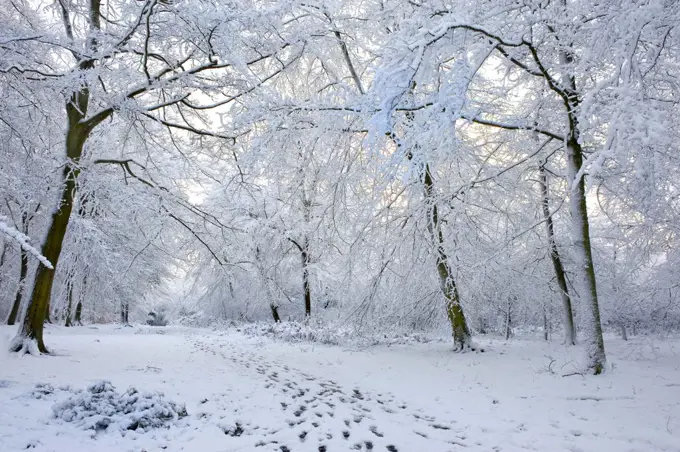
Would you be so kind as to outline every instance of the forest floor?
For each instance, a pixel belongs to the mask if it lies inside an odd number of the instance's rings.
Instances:
[[[72,328],[49,327],[45,340],[55,356],[7,355],[5,342],[15,330],[0,326],[0,451],[173,451],[206,452],[217,451],[390,451],[411,452],[466,451],[570,451],[625,452],[680,451],[680,339],[633,338],[628,343],[608,337],[609,370],[600,377],[577,375],[583,349],[529,339],[480,339],[485,353],[454,354],[445,343],[396,345],[357,349],[311,344],[286,344],[234,332],[176,328],[100,326]],[[56,416],[52,407],[99,380],[108,380],[121,392],[134,385],[140,392],[163,391],[165,399],[186,404],[187,415],[156,429],[129,431],[112,428],[86,429]]]

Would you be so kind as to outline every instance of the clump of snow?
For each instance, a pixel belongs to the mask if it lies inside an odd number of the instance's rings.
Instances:
[[[82,429],[99,431],[111,429],[124,432],[128,430],[145,431],[150,429],[168,426],[187,415],[186,408],[182,405],[164,399],[163,394],[158,392],[141,394],[136,388],[131,388],[123,393],[118,393],[109,381],[101,381],[89,386],[87,390],[74,392],[67,400],[56,404],[52,407],[54,418],[75,424]]]
[[[268,323],[262,322],[245,324],[235,329],[246,335],[256,337],[268,337],[279,341],[293,343],[306,342],[330,345],[341,345],[345,346],[354,345],[363,346],[409,344],[418,343],[443,342],[448,339],[416,333],[394,332],[366,333],[358,331],[354,327],[333,325],[318,321],[311,320],[306,322],[292,322]]]
[[[31,396],[36,399],[44,399],[49,397],[55,392],[55,388],[51,384],[47,383],[38,383],[32,391]]]
[[[166,334],[166,330],[164,329],[159,329],[158,327],[146,326],[140,326],[135,329],[134,334],[143,334],[156,335],[154,334],[161,335]]]

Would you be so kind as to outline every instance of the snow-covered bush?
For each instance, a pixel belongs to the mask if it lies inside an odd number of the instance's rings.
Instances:
[[[287,322],[273,323],[261,322],[245,324],[235,329],[246,335],[256,337],[266,337],[281,341],[294,343],[305,342],[318,343],[328,345],[356,345],[360,346],[379,345],[391,345],[411,343],[425,343],[446,340],[449,339],[432,335],[408,333],[396,331],[392,333],[366,333],[349,326],[342,326],[311,319],[306,322]]]
[[[210,327],[215,320],[205,315],[203,311],[191,309],[185,306],[180,306],[177,313],[174,323],[178,325],[192,327]]]
[[[249,324],[245,324],[240,328],[236,329],[247,335],[258,337],[267,337],[288,342],[312,342],[330,345],[346,344],[355,337],[355,333],[352,328],[342,327],[335,327],[316,321],[309,321],[308,323],[300,322],[286,322],[274,323],[260,322]]]
[[[123,393],[118,393],[109,381],[102,381],[94,384],[84,391],[75,392],[67,399],[54,405],[52,409],[55,418],[67,422],[74,423],[82,429],[98,431],[112,429],[123,432],[127,430],[147,430],[153,428],[165,427],[186,416],[187,412],[184,406],[171,401],[165,400],[162,393],[140,393],[136,388],[131,388]]]
[[[148,313],[148,318],[146,323],[151,326],[167,326],[168,322],[165,311],[163,310],[159,310],[156,312],[152,311]]]

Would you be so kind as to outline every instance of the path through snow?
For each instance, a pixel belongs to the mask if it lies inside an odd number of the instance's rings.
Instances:
[[[440,421],[435,417],[409,407],[406,402],[397,400],[391,393],[374,393],[357,386],[348,387],[330,379],[316,377],[280,360],[270,360],[250,348],[233,347],[231,343],[217,343],[199,339],[195,343],[196,349],[232,363],[245,371],[244,378],[251,378],[262,381],[262,396],[272,401],[270,405],[280,410],[279,414],[244,420],[228,431],[230,435],[256,436],[255,446],[275,445],[274,449],[285,452],[295,450],[310,450],[324,452],[335,450],[384,451],[395,452],[402,451],[451,450],[452,446],[467,447],[467,438],[464,432],[455,425],[455,421]],[[490,446],[487,450],[501,450],[501,446]]]

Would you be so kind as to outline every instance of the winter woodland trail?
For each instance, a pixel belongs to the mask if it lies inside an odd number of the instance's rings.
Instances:
[[[235,347],[222,343],[217,347],[199,339],[195,344],[198,350],[235,364],[243,373],[245,378],[261,380],[262,392],[278,402],[273,405],[279,412],[270,417],[239,423],[237,428],[228,433],[233,436],[255,436],[260,438],[254,446],[276,445],[280,451],[305,450],[324,452],[332,450],[384,450],[392,452],[408,450],[452,450],[452,446],[467,447],[465,432],[455,425],[455,421],[441,422],[434,417],[412,408],[389,393],[371,393],[360,388],[343,386],[334,380],[319,378],[278,360],[271,361],[251,350]],[[490,446],[488,450],[502,450],[497,446]]]
[[[375,451],[426,452],[471,451],[582,451],[680,451],[680,347],[678,341],[609,344],[618,366],[602,377],[561,376],[574,370],[580,350],[536,341],[490,342],[487,354],[452,354],[447,344],[416,344],[358,350],[308,344],[284,344],[231,332],[183,329],[119,328],[107,326],[97,328],[50,328],[48,338],[58,356],[42,357],[0,355],[0,452],[24,450],[47,451],[249,451],[296,452]],[[163,428],[140,431],[83,430],[52,416],[52,406],[73,394],[73,389],[82,389],[99,380],[109,380],[121,392],[132,385],[141,391],[162,391],[167,399],[186,404],[188,415]],[[55,391],[35,391],[35,384],[50,383]],[[11,335],[10,329],[0,329],[0,335]]]

